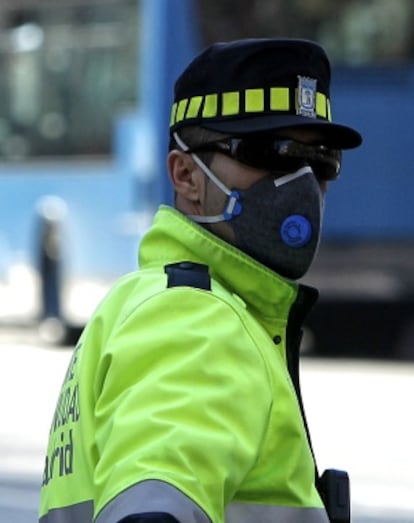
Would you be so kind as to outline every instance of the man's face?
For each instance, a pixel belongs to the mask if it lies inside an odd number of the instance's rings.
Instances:
[[[269,174],[268,170],[258,169],[242,163],[233,159],[226,155],[219,153],[215,153],[210,166],[211,171],[229,188],[242,190],[247,189]],[[201,214],[207,216],[213,216],[222,213],[228,198],[208,177],[201,172],[203,188],[202,207]],[[313,131],[307,130],[292,129],[288,133],[284,133],[283,137],[303,143],[311,144],[317,142],[318,137]],[[230,243],[235,244],[235,239],[233,230],[227,222],[209,224],[210,230],[215,234]],[[322,194],[325,195],[328,187],[328,181],[317,178]]]

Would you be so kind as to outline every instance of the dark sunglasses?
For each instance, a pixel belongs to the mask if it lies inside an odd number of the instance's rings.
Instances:
[[[239,138],[235,137],[209,142],[189,148],[186,152],[190,153],[205,152],[219,152],[233,159],[252,167],[278,173],[285,173],[294,172],[304,165],[310,165],[317,177],[324,180],[334,180],[338,178],[341,166],[341,151],[328,148],[322,145],[309,145],[300,143],[296,141],[255,136]]]

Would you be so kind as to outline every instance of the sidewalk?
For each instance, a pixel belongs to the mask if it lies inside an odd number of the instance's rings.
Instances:
[[[29,266],[21,264],[16,264],[9,269],[8,274],[3,276],[0,280],[0,323],[5,323],[14,324],[12,323],[24,324],[34,320],[39,315],[39,302],[38,298],[39,286],[37,275]]]

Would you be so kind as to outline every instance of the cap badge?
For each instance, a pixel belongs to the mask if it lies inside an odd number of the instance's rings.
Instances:
[[[299,115],[314,118],[316,117],[316,88],[317,80],[309,77],[298,76],[297,104],[296,110],[296,114]]]

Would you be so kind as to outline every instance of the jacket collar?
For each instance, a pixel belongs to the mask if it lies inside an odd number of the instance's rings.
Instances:
[[[142,240],[139,255],[139,263],[142,268],[151,267],[184,261],[192,261],[208,265],[211,277],[221,283],[229,290],[239,296],[253,312],[270,319],[275,317],[284,318],[297,298],[300,289],[300,294],[315,294],[315,290],[283,278],[231,245],[212,234],[199,225],[189,219],[179,211],[167,206],[161,206],[156,215],[152,227]]]

